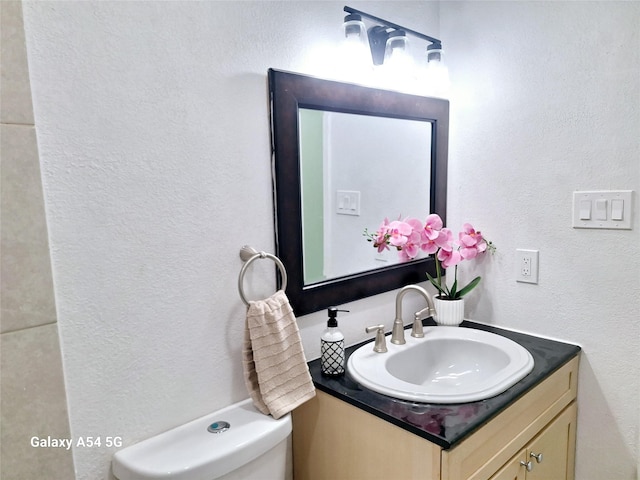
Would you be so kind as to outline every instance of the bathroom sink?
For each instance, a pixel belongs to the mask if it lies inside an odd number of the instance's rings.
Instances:
[[[410,331],[405,331],[406,345],[392,345],[387,337],[387,353],[377,353],[373,351],[373,343],[368,343],[357,349],[348,359],[347,371],[355,381],[369,389],[388,396],[411,401],[430,403],[462,403],[483,400],[500,394],[526,376],[533,368],[534,362],[530,352],[517,343],[505,337],[481,330],[462,327],[437,326],[424,328],[424,338],[410,337]]]

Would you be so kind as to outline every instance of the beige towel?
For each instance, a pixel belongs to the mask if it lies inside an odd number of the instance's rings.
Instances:
[[[245,383],[255,406],[264,414],[271,414],[276,420],[316,395],[315,389],[307,366],[295,317],[285,293],[280,290],[266,300],[249,302],[247,313],[243,353],[243,362]]]

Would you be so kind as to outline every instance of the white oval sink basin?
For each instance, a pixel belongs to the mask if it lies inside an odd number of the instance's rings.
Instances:
[[[387,336],[387,353],[377,353],[373,351],[373,343],[366,344],[356,350],[349,358],[347,368],[354,380],[368,389],[399,399],[429,403],[463,403],[487,399],[503,392],[523,378],[533,369],[534,361],[529,351],[517,343],[505,337],[481,330],[459,327],[426,327],[424,339],[411,337],[409,330],[405,331],[406,345],[391,344]]]

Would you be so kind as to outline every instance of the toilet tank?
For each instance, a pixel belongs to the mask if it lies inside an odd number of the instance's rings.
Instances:
[[[254,480],[289,480],[291,476],[291,438],[292,424],[290,414],[276,420],[259,412],[248,399],[116,452],[112,461],[113,474],[119,480]]]

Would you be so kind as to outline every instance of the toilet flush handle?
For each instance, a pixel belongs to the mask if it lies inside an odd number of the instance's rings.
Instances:
[[[208,426],[207,430],[211,433],[217,434],[226,432],[230,428],[231,424],[225,421],[217,421]]]

